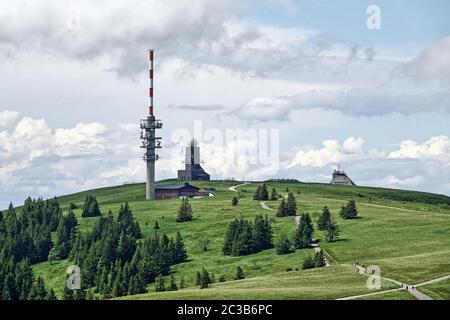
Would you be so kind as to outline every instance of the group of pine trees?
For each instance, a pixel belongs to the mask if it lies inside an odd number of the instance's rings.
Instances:
[[[203,268],[202,269],[201,271],[197,271],[196,276],[196,280],[195,285],[199,287],[201,288],[199,289],[205,289],[209,287],[209,285],[215,283],[215,277],[213,273],[209,273],[207,269]],[[245,279],[245,274],[241,266],[237,266],[236,269],[235,273],[234,280],[240,280]],[[221,276],[220,276],[218,281],[221,282],[225,282],[226,280],[225,276],[223,275]]]
[[[62,215],[59,222],[57,230],[57,236],[55,245],[52,249],[49,255],[48,259],[51,263],[55,260],[61,260],[66,259],[69,255],[72,249],[73,244],[75,239],[78,222],[72,210],[71,209],[67,215]]]
[[[300,221],[298,225],[292,240],[285,234],[281,234],[275,243],[275,247],[277,254],[281,255],[290,253],[297,249],[309,248],[313,242],[314,227],[309,213],[305,213],[300,216]]]
[[[117,219],[114,219],[111,212],[105,217],[101,217],[96,223],[91,231],[85,234],[79,234],[68,258],[81,268],[82,290],[93,288],[93,292],[100,295],[104,298],[116,297],[131,294],[137,294],[146,292],[146,285],[155,281],[158,276],[169,275],[171,266],[186,261],[187,255],[181,234],[177,233],[175,239],[168,237],[165,233],[161,236],[156,233],[142,241],[137,241],[142,237],[139,225],[134,219],[127,202],[120,209]]]
[[[320,215],[317,223],[318,229],[325,232],[325,240],[328,242],[334,242],[339,236],[340,235],[340,231],[339,227],[333,218],[327,206],[326,208],[326,205],[323,209],[322,214]]]
[[[100,210],[99,205],[95,196],[91,195],[88,194],[86,197],[82,213],[82,217],[96,217],[101,215],[101,211]]]
[[[297,214],[297,205],[295,197],[292,192],[289,192],[286,201],[284,197],[281,202],[277,211],[277,217],[294,216]]]
[[[326,266],[326,260],[322,249],[317,252],[315,252],[314,256],[308,256],[304,259],[302,267],[302,269],[309,269],[318,268]]]
[[[231,222],[226,233],[224,246],[223,247],[223,254],[228,255],[237,256],[246,255],[259,252],[263,250],[273,248],[272,238],[273,236],[273,232],[270,220],[267,216],[257,215],[253,224],[242,217]]]
[[[265,183],[261,184],[263,185],[258,186],[253,198],[255,200],[264,201],[268,201],[269,199],[269,195],[267,187]]]
[[[35,279],[30,265],[47,260],[49,253],[52,248],[51,232],[56,231],[62,212],[57,199],[44,201],[41,199],[34,200],[28,198],[18,214],[12,204],[5,213],[0,212],[0,299],[9,300],[31,300],[54,299],[56,298],[52,290],[46,291],[43,279],[39,277]]]

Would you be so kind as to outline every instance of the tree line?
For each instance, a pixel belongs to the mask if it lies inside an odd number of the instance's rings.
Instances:
[[[12,203],[4,214],[0,210],[0,297],[5,300],[32,300],[55,299],[55,293],[51,290],[46,290],[43,279],[39,277],[36,279],[32,272],[31,265],[39,262],[46,261],[52,246],[51,233],[57,229],[62,211],[56,198],[45,201],[41,199],[33,200],[29,197],[25,202],[18,215]]]
[[[120,209],[116,220],[110,211],[106,217],[100,217],[90,232],[80,234],[76,239],[68,258],[81,268],[82,286],[81,291],[87,291],[90,295],[97,294],[104,298],[109,298],[142,293],[146,292],[146,285],[153,282],[159,276],[170,275],[170,266],[187,261],[187,254],[181,234],[177,233],[175,238],[169,238],[165,233],[161,236],[157,233],[139,241],[142,237],[139,225],[135,220],[127,202]],[[80,294],[76,292],[72,294]]]
[[[255,253],[268,249],[273,248],[272,238],[273,234],[271,223],[267,215],[264,217],[261,215],[257,215],[253,224],[249,221],[241,216],[241,219],[236,219],[230,223],[226,233],[223,249],[223,253],[226,255],[239,256]]]

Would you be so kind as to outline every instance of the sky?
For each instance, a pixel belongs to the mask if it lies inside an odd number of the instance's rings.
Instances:
[[[95,1],[79,0],[63,1],[1,0],[0,5],[0,208],[6,208],[10,202],[20,205],[26,197],[52,197],[94,188],[144,180],[145,170],[139,138],[139,119],[145,117],[148,104],[148,48],[155,48],[155,114],[164,121],[163,146],[157,166],[157,179],[173,178],[182,167],[184,145],[193,137],[199,141],[203,166],[214,179],[236,178],[257,180],[285,177],[311,182],[330,182],[332,170],[340,166],[359,185],[417,190],[450,195],[450,6],[449,1],[325,0],[201,0]]]

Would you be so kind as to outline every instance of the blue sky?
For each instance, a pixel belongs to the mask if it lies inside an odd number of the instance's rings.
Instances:
[[[399,45],[418,49],[431,42],[436,41],[447,35],[450,28],[450,20],[448,16],[450,9],[450,2],[443,0],[433,0],[429,1],[417,0],[345,0],[341,1],[327,0],[308,0],[274,1],[253,1],[249,14],[245,18],[251,21],[277,25],[283,27],[301,26],[310,29],[316,29],[342,39],[359,43],[368,42],[376,46]],[[367,16],[365,11],[369,5],[376,5],[381,8],[382,18],[382,29],[378,31],[372,31],[365,28]]]
[[[385,1],[193,0],[105,1],[73,0],[69,4],[51,0],[30,3],[24,0],[0,2],[0,182],[0,209],[10,202],[21,203],[27,196],[48,197],[131,181],[143,181],[146,166],[140,158],[138,120],[144,116],[148,107],[147,48],[156,48],[155,93],[156,113],[164,120],[163,143],[157,174],[158,179],[174,177],[182,165],[184,141],[198,123],[222,136],[222,140],[208,141],[206,133],[199,138],[204,166],[214,179],[292,177],[304,181],[327,182],[333,169],[341,165],[357,184],[428,191],[450,195],[450,34],[450,1]],[[279,131],[279,151],[276,170],[268,170],[273,163],[252,163],[259,156],[253,151],[237,152],[240,146],[265,146],[263,139],[244,136],[234,142],[225,138],[230,129],[247,129],[246,133]],[[378,5],[381,10],[381,30],[369,30],[366,26],[368,5]]]

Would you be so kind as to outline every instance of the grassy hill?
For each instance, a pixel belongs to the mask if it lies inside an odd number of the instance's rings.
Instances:
[[[379,265],[383,276],[412,284],[450,274],[450,198],[427,193],[364,187],[348,187],[319,184],[268,182],[269,187],[275,187],[279,193],[286,194],[286,187],[296,195],[300,212],[310,212],[315,222],[324,205],[328,206],[341,229],[341,237],[336,243],[326,243],[321,232],[315,234],[331,263],[331,267],[305,271],[299,270],[304,258],[313,253],[312,249],[299,250],[289,255],[278,256],[273,249],[243,257],[231,257],[222,255],[222,247],[226,228],[230,222],[241,215],[253,221],[256,214],[267,214],[273,219],[274,239],[283,233],[290,235],[294,233],[296,226],[293,217],[275,218],[275,212],[263,210],[258,202],[252,199],[258,183],[238,187],[242,199],[236,209],[231,206],[231,198],[236,194],[227,189],[238,182],[209,181],[191,183],[200,187],[211,187],[215,189],[215,196],[190,200],[194,213],[194,221],[181,223],[175,221],[180,201],[176,199],[167,200],[145,201],[145,184],[134,184],[87,191],[58,198],[66,213],[70,202],[82,206],[87,193],[95,194],[104,213],[111,209],[115,215],[124,201],[128,202],[145,235],[153,234],[155,221],[159,223],[161,231],[173,236],[179,230],[184,238],[190,261],[171,268],[178,282],[182,274],[186,280],[187,288],[176,292],[156,293],[152,284],[148,294],[126,298],[131,299],[332,299],[372,292],[365,287],[366,277],[357,273],[352,264],[357,261],[369,265]],[[35,273],[43,275],[47,284],[61,295],[65,282],[65,269],[71,262],[61,261],[52,264],[45,262],[34,266]],[[228,282],[214,284],[210,289],[200,290],[195,287],[196,272],[204,267],[213,274],[216,280],[222,275]],[[350,199],[355,199],[362,218],[350,221],[341,219],[338,215],[339,208]],[[90,229],[97,218],[81,218],[81,208],[74,211],[78,218],[80,233]],[[246,277],[243,281],[233,281],[236,266],[242,266]],[[383,281],[383,289],[389,289],[396,285]],[[208,242],[208,250],[203,252],[201,244],[204,240]],[[276,209],[279,202],[268,202],[269,207]],[[405,295],[399,294],[393,296],[401,298]],[[174,183],[168,180],[161,183]]]

